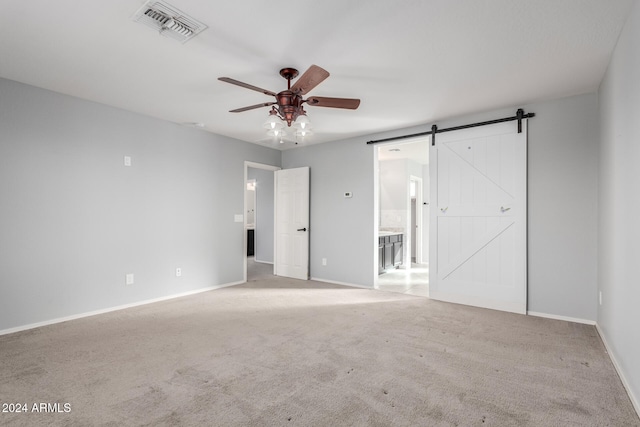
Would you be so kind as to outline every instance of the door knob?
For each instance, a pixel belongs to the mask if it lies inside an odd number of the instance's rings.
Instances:
[[[297,229],[297,231],[302,231],[306,232],[307,228],[306,230],[306,226],[305,228]]]

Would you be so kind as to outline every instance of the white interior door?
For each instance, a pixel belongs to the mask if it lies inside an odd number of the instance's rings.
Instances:
[[[308,281],[309,247],[309,167],[281,170],[275,172],[276,202],[275,257],[274,274]]]
[[[523,120],[522,134],[517,132],[517,123],[509,122],[436,134],[435,145],[430,147],[432,209],[430,221],[435,235],[431,240],[430,257],[430,296],[435,299],[526,314],[526,167],[527,139],[526,120]]]

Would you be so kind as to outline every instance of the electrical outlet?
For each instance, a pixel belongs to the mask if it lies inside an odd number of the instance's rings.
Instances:
[[[599,291],[599,305],[602,305],[602,291]]]
[[[132,165],[132,161],[130,156],[124,156],[124,166],[130,166]]]
[[[181,268],[176,268],[175,275],[176,273],[176,277],[180,277],[182,273],[181,270]]]
[[[126,274],[125,281],[126,285],[130,285],[134,284],[134,274],[132,273],[128,274]]]
[[[326,258],[322,258],[322,265],[325,266],[327,265],[327,260]]]

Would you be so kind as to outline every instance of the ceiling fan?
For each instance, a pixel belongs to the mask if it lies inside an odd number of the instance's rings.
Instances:
[[[313,96],[303,99],[303,95],[305,95],[323,81],[331,74],[317,65],[311,65],[291,87],[291,81],[297,77],[299,73],[295,68],[284,68],[280,70],[280,75],[287,80],[287,89],[277,93],[227,77],[220,77],[218,80],[253,90],[275,97],[275,101],[257,104],[232,110],[230,112],[237,113],[267,106],[273,106],[270,115],[271,122],[277,118],[287,122],[288,127],[300,117],[304,116],[307,121],[306,112],[303,107],[303,103],[313,106],[356,110],[360,103],[360,99],[325,97],[319,97]]]

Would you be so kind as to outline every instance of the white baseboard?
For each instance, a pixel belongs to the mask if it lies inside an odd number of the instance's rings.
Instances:
[[[268,264],[273,265],[274,263],[272,262],[259,260],[254,257],[254,262],[265,264]]]
[[[469,296],[465,294],[439,291],[430,287],[429,292],[429,298],[436,300],[452,303],[490,309],[515,313],[524,315],[526,312],[526,308],[524,303],[517,303],[476,296]]]
[[[571,322],[590,325],[596,325],[596,322],[591,320],[577,318],[562,316],[543,313],[531,311],[527,311],[527,315],[546,318]]]
[[[321,282],[334,284],[364,289],[369,289],[373,290],[374,288],[372,287],[343,282],[324,279],[315,277],[311,277],[310,280]]]
[[[628,381],[616,359],[615,355],[607,342],[606,338],[604,333],[596,321],[595,326],[597,331],[604,345],[607,352],[618,375],[631,401],[638,416],[640,416],[640,402],[633,392]]]
[[[45,326],[68,321],[97,315],[135,307],[173,299],[187,296],[218,289],[244,283],[244,281],[239,281],[230,283],[208,287],[173,295],[136,302],[98,310],[78,314],[49,320],[20,326],[8,329],[0,330],[0,335],[4,335]]]

